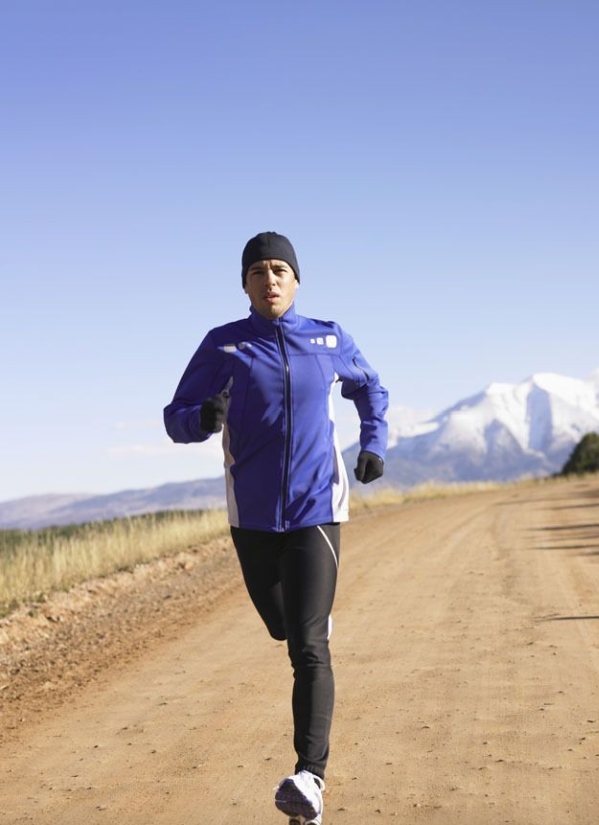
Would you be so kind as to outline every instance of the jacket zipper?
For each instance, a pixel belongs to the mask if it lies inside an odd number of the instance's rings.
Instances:
[[[286,351],[283,332],[279,326],[275,326],[277,340],[283,363],[284,377],[284,386],[285,432],[283,476],[281,506],[279,526],[282,531],[285,527],[285,516],[287,508],[290,464],[291,452],[291,424],[292,420],[291,387],[290,367]]]

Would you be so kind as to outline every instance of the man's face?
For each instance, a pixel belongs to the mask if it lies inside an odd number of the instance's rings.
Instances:
[[[254,309],[262,316],[271,320],[281,317],[289,308],[294,301],[296,289],[299,285],[292,267],[284,261],[271,259],[257,262],[251,265],[246,274],[246,283],[244,288]]]

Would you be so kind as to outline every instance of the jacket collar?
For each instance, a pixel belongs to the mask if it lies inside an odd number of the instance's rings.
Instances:
[[[254,328],[263,334],[274,334],[274,330],[277,326],[281,327],[283,331],[295,329],[299,322],[299,316],[296,314],[294,302],[287,311],[279,318],[270,320],[264,317],[252,307],[250,309],[250,320]]]

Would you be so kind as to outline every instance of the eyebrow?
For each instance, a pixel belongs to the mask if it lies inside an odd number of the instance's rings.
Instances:
[[[249,267],[248,272],[255,270],[262,270],[266,268],[266,261],[260,261],[253,264]],[[272,269],[278,269],[285,268],[289,266],[286,262],[278,262],[272,265]]]

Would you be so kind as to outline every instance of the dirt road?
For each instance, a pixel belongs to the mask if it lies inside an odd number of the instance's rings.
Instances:
[[[337,703],[325,805],[325,825],[363,825],[370,822],[437,825],[595,825],[599,820],[599,480],[544,484],[422,502],[353,519],[345,529],[332,645],[337,683]],[[176,626],[142,643],[140,652],[97,673],[95,680],[69,690],[67,704],[53,703],[49,714],[25,712],[24,723],[12,727],[0,751],[0,824],[5,825],[261,825],[287,822],[272,805],[272,788],[293,766],[290,727],[290,673],[283,645],[268,639],[235,574],[232,583],[203,612],[174,598]],[[130,651],[135,651],[135,632],[131,629]],[[183,564],[178,576],[189,576]]]

